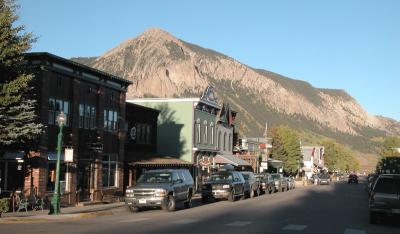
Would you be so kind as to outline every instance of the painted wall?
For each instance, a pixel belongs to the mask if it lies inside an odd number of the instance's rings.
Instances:
[[[160,112],[158,119],[157,142],[157,152],[162,155],[179,158],[188,162],[192,162],[193,134],[193,102],[188,101],[182,102],[167,102],[169,101],[162,102],[158,101],[154,102],[150,100],[146,102],[135,102],[133,99],[131,102],[144,106],[159,110]]]

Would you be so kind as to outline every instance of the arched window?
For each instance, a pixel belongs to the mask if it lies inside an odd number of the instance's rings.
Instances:
[[[227,136],[226,132],[224,133],[223,144],[223,150],[226,151],[227,139],[226,140]]]
[[[196,141],[197,143],[201,143],[201,126],[200,119],[197,119],[196,122],[195,127],[196,137]]]
[[[228,145],[228,150],[231,151],[232,151],[232,136],[233,135],[229,134]]]
[[[211,145],[214,145],[214,124],[212,121],[210,124],[211,136],[211,140],[210,138],[211,142]]]
[[[217,145],[217,149],[220,150],[221,150],[222,147],[221,146],[222,141],[221,137],[221,133],[219,130],[218,134]]]
[[[204,129],[203,140],[203,144],[207,144],[208,142],[208,124],[206,120],[203,122]]]

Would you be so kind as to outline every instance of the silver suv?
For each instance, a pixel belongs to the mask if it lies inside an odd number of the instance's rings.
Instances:
[[[170,211],[174,211],[176,207],[176,202],[183,202],[185,208],[191,207],[193,188],[193,179],[190,173],[187,169],[160,169],[156,170],[150,170],[143,173],[139,178],[135,186],[127,188],[125,198],[125,204],[133,213],[145,207],[160,207],[165,210]]]
[[[375,183],[371,191],[369,202],[370,221],[371,225],[377,223],[377,215],[400,215],[400,174],[382,174],[377,178]]]

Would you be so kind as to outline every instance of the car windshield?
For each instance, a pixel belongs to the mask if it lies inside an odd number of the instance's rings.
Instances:
[[[231,173],[223,172],[218,172],[220,173],[215,173],[210,176],[209,181],[220,181],[224,180],[224,181],[228,180],[229,181],[233,181],[233,177]]]
[[[272,175],[273,179],[280,179],[280,175],[278,174],[274,174]]]
[[[139,179],[138,178],[138,183],[169,183],[172,181],[171,177],[171,173],[167,172],[148,172],[146,173],[141,175]]]

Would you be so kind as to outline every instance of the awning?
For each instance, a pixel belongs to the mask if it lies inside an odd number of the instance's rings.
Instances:
[[[273,159],[269,158],[268,158],[267,162],[269,163],[267,164],[274,168],[281,168],[283,165],[283,161]]]
[[[140,165],[143,166],[193,166],[193,163],[182,160],[178,158],[167,156],[163,156],[155,155],[151,156],[147,155],[149,156],[139,158],[135,158],[134,160],[129,162],[128,164],[134,166]]]
[[[216,164],[231,164],[235,166],[251,166],[251,164],[244,160],[238,157],[237,156],[224,154],[225,155],[217,154],[214,160]]]
[[[324,166],[320,164],[316,163],[314,163],[315,166],[322,169],[324,168]]]
[[[22,151],[18,151],[14,152],[5,152],[3,156],[3,159],[12,160],[16,160],[25,158],[24,157],[24,152]]]
[[[56,161],[57,159],[57,152],[47,152],[47,156],[48,160],[52,161]],[[60,160],[63,161],[64,161],[64,152],[61,152],[60,156]]]

